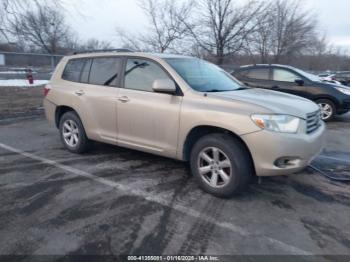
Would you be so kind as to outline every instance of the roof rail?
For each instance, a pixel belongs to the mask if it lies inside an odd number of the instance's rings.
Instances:
[[[79,54],[89,53],[102,52],[133,52],[132,50],[124,48],[120,48],[118,49],[103,49],[91,50],[81,51],[77,51],[73,53],[74,55]]]

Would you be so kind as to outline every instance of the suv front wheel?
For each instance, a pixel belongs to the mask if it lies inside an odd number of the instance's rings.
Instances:
[[[210,134],[199,139],[195,144],[191,152],[190,164],[192,173],[202,189],[207,192],[220,197],[227,197],[241,192],[245,190],[251,179],[253,172],[252,164],[248,153],[239,140],[227,134]]]
[[[84,128],[78,115],[72,111],[64,113],[60,120],[59,124],[59,128],[61,140],[64,145],[70,152],[77,153],[83,153],[87,151],[90,145],[90,142],[86,135]]]

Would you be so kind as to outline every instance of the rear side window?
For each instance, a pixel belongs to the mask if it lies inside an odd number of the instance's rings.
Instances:
[[[80,75],[85,62],[84,59],[73,59],[69,61],[68,62],[66,66],[62,75],[62,79],[75,82],[79,82],[80,80]]]
[[[125,88],[130,89],[140,90],[144,91],[153,92],[152,86],[154,81],[158,79],[169,79],[169,77],[161,67],[155,63],[147,60],[139,59],[128,59],[125,72]]]
[[[89,81],[90,68],[91,68],[92,59],[85,59],[85,63],[82,70],[81,75],[80,82],[84,83],[88,83]]]
[[[244,76],[248,78],[254,79],[265,80],[269,80],[269,68],[258,68],[256,69],[252,69],[245,71],[244,70],[241,74]]]
[[[99,58],[94,58],[92,62],[90,73],[89,82],[91,84],[109,86],[116,86],[118,77],[121,67],[122,63],[122,59],[121,58],[113,57],[103,57]]]

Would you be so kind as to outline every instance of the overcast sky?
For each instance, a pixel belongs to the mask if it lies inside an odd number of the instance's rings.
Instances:
[[[86,39],[92,37],[111,42],[116,47],[120,47],[116,33],[116,27],[118,26],[126,31],[137,32],[142,32],[146,27],[148,22],[147,18],[143,13],[141,9],[137,4],[137,0],[63,0],[67,3],[65,5],[69,12],[69,22],[78,33],[80,37]],[[330,42],[336,45],[347,49],[350,54],[350,0],[301,0],[307,7],[315,11],[319,19],[320,25],[320,29],[325,32]],[[185,1],[192,1],[190,0],[182,0]]]

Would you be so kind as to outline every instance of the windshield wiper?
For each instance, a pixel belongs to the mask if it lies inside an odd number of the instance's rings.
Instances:
[[[236,89],[227,90],[223,90],[215,89],[206,90],[203,92],[224,92],[235,91],[249,89],[246,87],[240,87]]]
[[[234,90],[235,91],[243,90],[250,89],[250,87],[249,87],[240,87]]]
[[[203,91],[205,92],[223,92],[221,90],[215,89],[212,89],[208,90]]]

